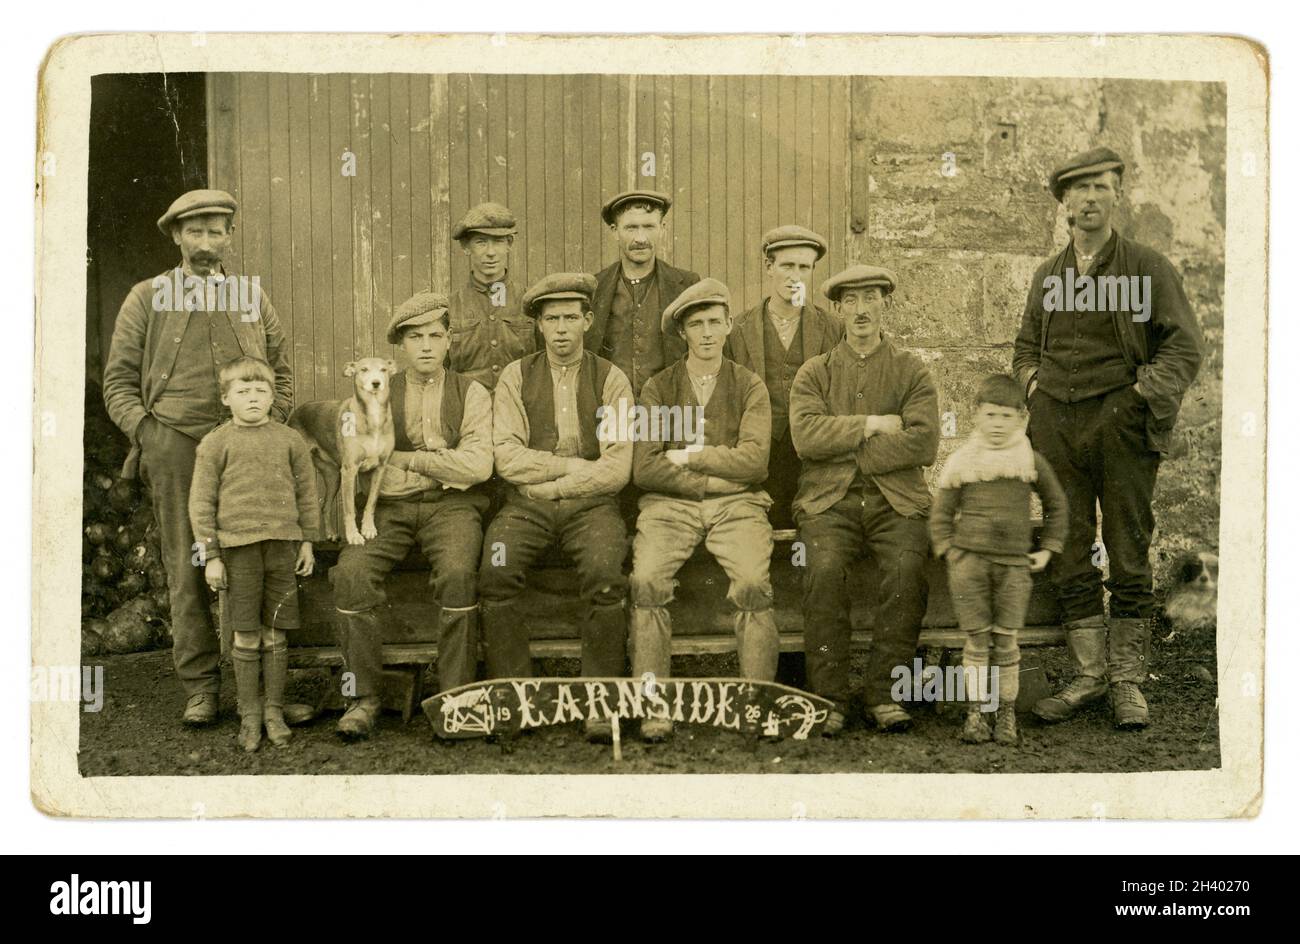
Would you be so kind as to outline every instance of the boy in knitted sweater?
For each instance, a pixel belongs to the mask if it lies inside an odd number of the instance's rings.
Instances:
[[[1028,414],[1021,385],[1007,375],[990,375],[980,385],[975,400],[974,430],[968,440],[949,457],[940,476],[928,524],[935,555],[947,560],[950,588],[959,625],[966,635],[963,657],[967,693],[974,691],[979,702],[988,699],[990,655],[997,677],[997,719],[992,733],[979,704],[970,706],[961,736],[968,743],[987,742],[991,737],[1003,745],[1017,742],[1015,703],[1019,690],[1019,651],[1016,633],[1023,627],[1032,585],[1031,572],[1043,571],[1053,554],[1062,551],[1068,525],[1066,496],[1050,464],[1032,448],[1025,433]],[[1037,492],[1044,508],[1044,525],[1038,550],[1033,550],[1030,492]]]
[[[227,591],[226,615],[233,631],[233,660],[241,725],[237,743],[248,753],[258,749],[264,724],[268,739],[279,748],[287,745],[291,736],[282,713],[287,664],[287,630],[299,628],[297,576],[310,576],[314,566],[312,542],[319,527],[314,468],[307,445],[297,432],[269,417],[275,377],[267,362],[247,355],[223,365],[219,373],[221,400],[231,411],[232,419],[207,434],[198,445],[189,499],[190,518],[209,588]],[[264,675],[265,700],[259,699],[259,679]]]

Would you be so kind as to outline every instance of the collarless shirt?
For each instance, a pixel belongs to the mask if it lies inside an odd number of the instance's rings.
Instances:
[[[405,421],[407,438],[418,449],[433,450],[445,448],[448,444],[442,434],[441,417],[441,407],[446,374],[445,369],[439,368],[434,376],[425,378],[412,369],[405,371]]]
[[[581,356],[573,364],[559,365],[552,361],[548,353],[547,361],[552,376],[557,436],[555,454],[566,457],[579,455],[581,451],[581,436],[578,416],[577,379],[582,361]]]

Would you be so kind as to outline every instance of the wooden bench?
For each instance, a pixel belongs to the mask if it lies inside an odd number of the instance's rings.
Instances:
[[[416,549],[390,576],[385,586],[389,599],[384,617],[383,663],[393,671],[385,703],[409,716],[418,704],[422,669],[437,660],[436,608],[429,583],[429,567]],[[672,654],[682,656],[731,653],[736,649],[730,610],[724,598],[728,579],[702,545],[679,572],[676,598],[670,608],[673,618]],[[584,606],[577,592],[577,576],[569,562],[558,554],[531,571],[520,610],[531,615],[531,651],[534,658],[579,658],[581,645],[574,628]],[[290,634],[290,664],[295,668],[340,668],[343,661],[335,636],[335,612],[326,573],[337,559],[338,545],[317,545],[317,572],[301,584],[302,628]],[[796,531],[775,531],[776,546],[771,572],[782,653],[803,652],[800,568],[792,564]],[[931,558],[926,565],[930,596],[918,647],[942,650],[961,649],[965,636],[956,626],[944,564]],[[869,648],[879,581],[874,563],[869,558],[856,563],[849,573],[853,593],[851,646],[856,652]],[[1058,645],[1064,643],[1055,595],[1044,575],[1036,573],[1022,646]]]

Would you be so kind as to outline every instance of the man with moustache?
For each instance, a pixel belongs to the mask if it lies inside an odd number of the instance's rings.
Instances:
[[[193,726],[209,724],[216,720],[220,679],[218,638],[213,629],[203,566],[191,562],[195,542],[187,510],[198,442],[224,419],[219,386],[220,365],[247,355],[269,362],[275,377],[271,418],[284,423],[292,409],[293,389],[288,347],[276,311],[255,278],[232,294],[226,280],[247,277],[227,275],[221,263],[234,231],[235,198],[222,190],[193,190],[177,198],[157,222],[159,230],[177,245],[182,257],[179,267],[133,286],[118,315],[102,381],[107,412],[132,443],[122,474],[133,479],[138,472],[148,485],[161,536],[163,560],[168,577],[175,671],[188,698],[181,722]],[[210,300],[231,297],[250,300],[248,307],[210,304]],[[177,283],[185,288],[181,293],[166,290]]]
[[[633,405],[631,386],[621,369],[583,347],[583,335],[592,325],[591,299],[597,280],[584,273],[561,273],[545,277],[529,289],[522,300],[524,313],[537,320],[545,348],[511,363],[502,372],[494,396],[494,452],[498,475],[509,485],[505,505],[487,529],[479,573],[488,678],[517,678],[531,675],[528,618],[517,605],[529,568],[555,545],[576,563],[585,610],[580,623],[582,676],[623,676],[626,662],[626,580],[621,567],[626,554],[626,530],[616,499],[631,477],[632,443],[619,438],[600,439],[597,432],[605,409],[616,416]],[[609,720],[587,720],[586,737],[598,741],[608,740],[613,732]]]
[[[633,678],[669,676],[672,626],[667,606],[672,601],[676,574],[702,540],[726,573],[730,584],[726,599],[732,604],[741,677],[772,682],[776,673],[779,643],[769,572],[774,536],[766,514],[771,501],[761,486],[766,477],[771,420],[768,393],[758,375],[723,355],[724,343],[732,327],[729,290],[723,283],[711,278],[693,284],[663,311],[663,333],[678,333],[687,344],[689,354],[646,382],[640,404],[652,416],[661,406],[697,418],[688,425],[703,434],[692,442],[685,427],[663,429],[658,436],[638,439],[634,446],[634,480],[646,494],[640,499],[631,578],[630,648]],[[673,730],[670,719],[646,718],[640,727],[643,740],[662,740]]]
[[[417,544],[432,567],[431,583],[438,608],[438,682],[443,691],[474,681],[478,655],[477,568],[482,542],[482,519],[490,501],[484,485],[492,471],[492,397],[480,383],[444,366],[450,340],[448,302],[441,293],[421,292],[404,302],[389,319],[387,342],[398,345],[410,365],[391,379],[389,398],[396,446],[388,461],[375,514],[377,536],[360,545],[345,545],[330,573],[345,665],[353,680],[348,707],[336,730],[345,740],[362,740],[372,733],[380,717],[383,627],[378,608],[387,602],[383,581]]]
[[[616,236],[621,258],[597,274],[595,291],[592,301],[592,324],[585,340],[586,347],[615,364],[628,378],[637,395],[646,381],[685,353],[684,341],[661,331],[662,312],[685,288],[700,280],[699,274],[672,266],[655,256],[664,232],[664,220],[673,202],[669,195],[651,190],[631,190],[612,197],[602,206],[601,218]]]
[[[516,232],[516,217],[507,207],[489,202],[476,205],[453,227],[451,234],[468,258],[470,269],[467,283],[449,297],[451,336],[450,367],[457,372],[479,382],[489,391],[493,390],[506,364],[536,349],[535,324],[520,311],[522,291],[509,276],[508,263]]]
[[[1168,452],[1182,397],[1198,371],[1202,355],[1199,329],[1174,266],[1160,252],[1121,236],[1112,226],[1126,164],[1110,148],[1097,148],[1071,157],[1049,177],[1053,196],[1067,208],[1071,243],[1035,271],[1014,351],[1013,370],[1029,394],[1029,435],[1035,449],[1053,466],[1069,501],[1069,529],[1064,551],[1052,562],[1050,575],[1058,591],[1074,677],[1061,691],[1035,704],[1034,713],[1047,722],[1063,721],[1108,693],[1115,726],[1124,730],[1146,727],[1149,709],[1139,687],[1149,672],[1149,645],[1154,603],[1149,549],[1154,527],[1152,496],[1161,455]],[[1085,311],[1057,310],[1048,286],[1069,279],[1077,286],[1117,277],[1144,287],[1142,308],[1120,305]],[[1101,573],[1095,556],[1098,503],[1102,513],[1102,540],[1109,563],[1109,626],[1105,614]]]
[[[911,716],[891,698],[892,670],[913,660],[929,593],[924,572],[929,546],[927,519],[931,498],[922,469],[936,458],[939,435],[937,391],[931,373],[918,356],[895,345],[882,331],[882,317],[891,307],[897,278],[886,268],[856,264],[828,280],[822,288],[845,326],[845,338],[831,351],[809,359],[797,373],[791,392],[790,421],[794,445],[804,464],[793,508],[807,556],[804,584],[804,636],[808,689],[836,703],[823,731],[830,737],[842,731],[849,698],[850,595],[847,580],[848,568],[865,550],[874,556],[880,572],[880,600],[864,682],[868,713],[882,731],[910,728]]]
[[[763,237],[762,248],[768,293],[762,302],[739,316],[727,341],[727,355],[762,378],[771,397],[772,435],[767,480],[763,486],[773,502],[770,514],[773,527],[783,529],[793,528],[792,504],[798,484],[800,462],[793,445],[789,425],[789,392],[797,371],[807,359],[833,349],[843,335],[843,325],[811,300],[813,267],[826,253],[826,242],[821,236],[796,224],[774,228]]]

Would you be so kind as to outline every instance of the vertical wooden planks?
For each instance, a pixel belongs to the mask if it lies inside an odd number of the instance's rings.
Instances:
[[[409,80],[409,101],[410,217],[411,242],[410,255],[411,293],[428,290],[445,291],[446,286],[438,287],[432,282],[433,256],[431,211],[433,203],[431,171],[431,112],[429,75],[410,75]]]
[[[526,160],[526,206],[525,210],[526,236],[527,281],[531,284],[546,273],[546,166],[545,162],[546,134],[545,98],[542,81],[534,75],[527,83]]]
[[[563,270],[565,253],[563,229],[566,168],[564,158],[564,122],[555,118],[562,114],[564,76],[548,75],[541,78],[544,94],[545,207],[545,268],[542,275]]]
[[[391,142],[391,248],[392,282],[391,308],[385,315],[385,326],[392,309],[398,306],[412,295],[412,230],[410,77],[405,74],[394,74],[389,77],[389,110],[387,136]]]
[[[352,180],[352,217],[351,244],[353,260],[353,333],[355,357],[371,356],[375,351],[372,329],[374,304],[373,291],[372,185],[376,174],[371,158],[372,119],[371,78],[365,75],[352,75],[349,79],[352,150],[356,157],[356,175]]]
[[[692,130],[694,118],[691,97],[693,82],[690,76],[677,75],[671,78],[673,94],[673,143],[677,158],[674,162],[675,191],[674,196],[676,208],[670,216],[670,231],[672,235],[674,264],[680,268],[699,270],[694,255],[693,235],[688,214],[683,215],[682,210],[688,206],[689,196],[693,188],[693,147]]]
[[[450,75],[448,79],[449,200],[449,226],[453,226],[464,214],[471,204],[469,140],[470,136],[468,105],[468,78],[463,75]],[[457,247],[450,247],[450,274],[451,286],[458,287],[468,278],[468,268],[463,255]]]
[[[506,103],[506,76],[491,75],[485,77],[486,96],[484,133],[485,137],[486,195],[483,199],[504,204],[507,198],[506,158],[508,113]]]
[[[869,155],[868,151],[870,78],[863,76],[853,76],[850,80],[850,136],[848,154],[850,169],[850,212],[848,242],[848,259],[866,259],[869,251]]]
[[[833,76],[827,79],[829,87],[827,128],[828,132],[828,216],[827,229],[824,234],[828,240],[828,254],[821,264],[824,279],[847,266],[845,251],[849,214],[847,182],[849,172],[848,147],[849,126],[848,97],[849,77]],[[824,305],[829,303],[821,296]]]
[[[509,75],[506,81],[506,134],[505,201],[518,220],[518,234],[510,254],[509,273],[512,280],[521,285],[521,291],[526,291],[531,282],[528,261],[529,242],[527,203],[527,178],[530,156],[527,146],[528,96],[529,78],[519,75]]]
[[[344,173],[351,169],[360,172],[360,166],[350,167],[350,162],[357,160],[353,144],[357,139],[352,110],[352,80],[345,74],[331,74],[328,79],[330,152],[329,156],[331,236],[331,284],[335,362],[332,366],[333,399],[342,396],[347,384],[342,374],[343,365],[355,358],[355,311],[357,303],[354,286],[357,255],[353,232],[353,205],[356,176]]]
[[[674,171],[673,108],[674,98],[672,77],[660,75],[653,79],[655,86],[654,107],[655,111],[654,150],[656,156],[658,189],[676,199]],[[672,264],[675,257],[675,248],[673,239],[667,239],[661,250],[661,255]]]
[[[691,267],[703,277],[711,275],[710,236],[709,223],[712,209],[709,202],[710,172],[709,160],[711,151],[709,112],[709,76],[692,76],[691,81],[691,103],[690,107],[692,144],[691,157],[692,171],[691,188],[681,208],[687,211],[687,218],[681,218],[683,224],[689,223],[691,229],[692,251]]]
[[[583,138],[587,127],[580,94],[579,77],[575,76],[560,76],[563,114],[562,127],[563,180],[562,203],[557,229],[551,231],[563,234],[563,249],[561,265],[566,272],[582,270],[582,187],[584,175],[584,155]]]
[[[747,307],[760,301],[764,294],[761,245],[761,235],[766,232],[762,224],[763,179],[762,172],[762,153],[763,149],[760,80],[758,76],[745,76],[743,80],[744,138],[744,174],[747,180],[743,218],[743,225],[746,236],[743,283],[749,292],[756,293]]]
[[[744,227],[744,209],[749,183],[747,175],[743,172],[744,118],[743,96],[744,92],[743,76],[725,76],[715,80],[723,84],[725,91],[726,150],[723,168],[726,185],[726,208],[723,248],[726,262],[723,279],[732,293],[734,314],[748,307],[747,299],[753,294],[753,288],[745,282],[744,272],[745,258],[750,249],[750,237]]]
[[[581,132],[583,140],[582,154],[583,174],[580,202],[570,210],[578,216],[582,242],[581,271],[594,274],[601,268],[601,254],[603,237],[599,209],[603,202],[601,192],[603,177],[601,154],[602,136],[607,117],[602,109],[600,77],[596,75],[584,75],[579,78],[580,87],[579,92],[584,119]]]
[[[372,298],[371,331],[373,339],[373,350],[377,356],[388,356],[390,350],[386,340],[386,323],[393,307],[392,176],[392,141],[390,131],[390,77],[386,74],[370,75],[370,145],[373,170],[371,177],[371,236]]]
[[[795,161],[795,175],[793,180],[795,199],[792,222],[808,227],[812,227],[814,179],[813,138],[811,120],[813,111],[812,98],[812,79],[806,76],[784,78],[785,83],[792,83],[794,87],[795,116],[789,141],[794,151]]]
[[[243,195],[241,214],[246,222],[244,239],[243,272],[248,275],[258,275],[274,304],[278,289],[272,277],[270,251],[270,178],[268,117],[268,78],[265,74],[243,73],[238,78],[239,131],[241,190]]]
[[[243,211],[242,183],[240,178],[239,125],[240,119],[238,77],[233,73],[212,73],[208,77],[206,94],[209,120],[212,131],[209,135],[208,154],[210,187],[226,190],[234,196],[242,211],[236,216],[236,226],[227,259],[231,271],[244,272],[243,243],[246,215]]]
[[[310,324],[313,336],[313,399],[329,399],[333,397],[333,384],[336,373],[333,324],[334,312],[332,246],[332,177],[341,175],[341,167],[336,157],[330,135],[330,98],[328,77],[321,75],[307,76],[308,140],[308,198],[310,202],[311,300]]]
[[[285,186],[288,191],[287,211],[284,215],[284,239],[278,227],[273,230],[273,247],[276,255],[288,255],[291,275],[294,365],[296,403],[315,399],[315,357],[316,337],[313,298],[313,210],[311,198],[310,153],[311,142],[309,77],[302,73],[285,76],[288,181]],[[272,129],[275,125],[275,113],[273,108]]]
[[[454,248],[450,239],[451,218],[450,199],[450,106],[449,81],[447,75],[431,75],[429,79],[430,132],[429,137],[430,182],[431,256],[430,285],[433,290],[451,292],[455,287],[451,264]]]
[[[488,183],[488,162],[487,131],[489,123],[487,96],[487,78],[480,74],[468,74],[466,87],[467,95],[468,192],[466,209],[490,199]]]

